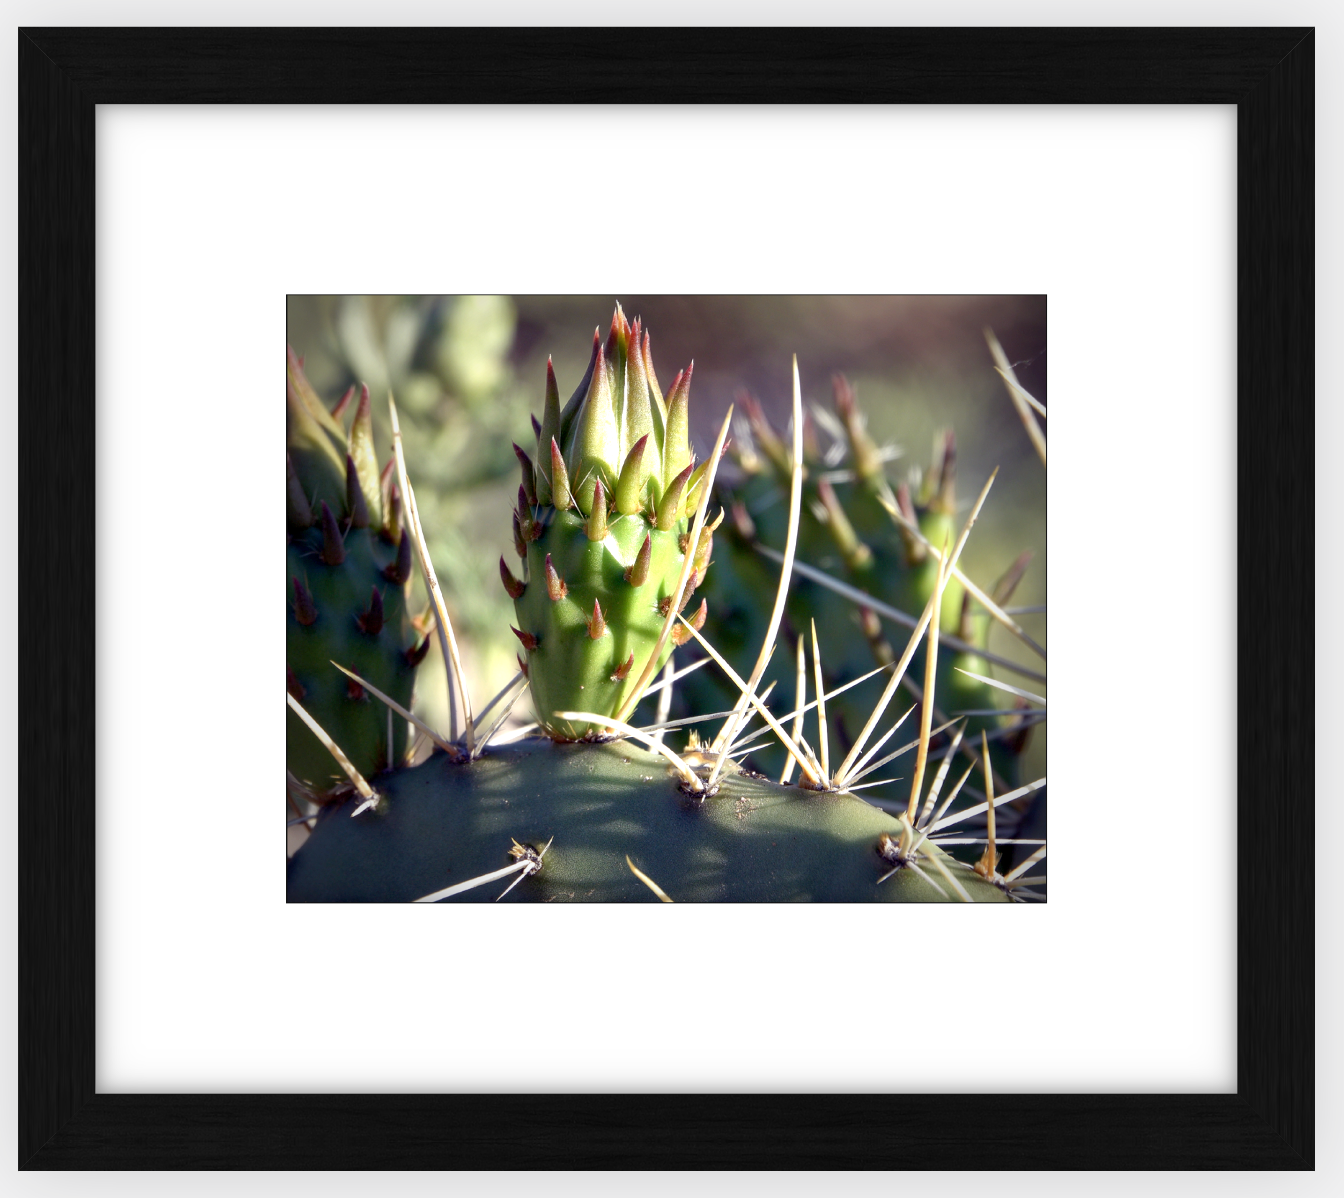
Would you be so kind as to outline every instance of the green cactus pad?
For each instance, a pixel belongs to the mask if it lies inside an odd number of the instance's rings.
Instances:
[[[313,717],[363,775],[371,775],[398,761],[406,746],[405,720],[389,719],[386,707],[331,664],[340,663],[405,707],[410,706],[416,664],[420,657],[406,609],[406,586],[410,572],[410,542],[399,518],[399,499],[389,471],[380,476],[374,455],[369,393],[364,387],[348,433],[344,421],[353,389],[328,413],[305,377],[299,360],[291,349],[288,367],[288,510],[286,587],[287,609],[287,687],[290,695]],[[287,769],[318,800],[346,781],[344,772],[324,745],[292,709],[287,713]]]
[[[580,739],[589,726],[556,719],[553,712],[582,710],[614,715],[638,681],[637,673],[653,650],[665,618],[658,606],[669,599],[680,575],[684,556],[678,546],[679,533],[658,531],[639,514],[611,519],[605,540],[589,541],[584,531],[584,521],[572,511],[557,513],[541,537],[528,545],[528,583],[515,605],[520,627],[536,638],[536,644],[526,655],[536,712],[567,739]],[[626,580],[626,572],[634,566],[647,537],[651,545],[648,579],[639,587]],[[546,562],[564,584],[565,595],[553,600],[546,581]],[[664,662],[674,647],[669,639],[659,659]],[[602,615],[600,624],[594,621],[595,604]]]
[[[329,810],[289,864],[288,897],[291,902],[408,902],[509,865],[515,842],[537,852],[550,841],[540,872],[522,879],[502,901],[658,901],[630,869],[626,857],[676,902],[861,902],[944,902],[958,898],[932,859],[939,856],[975,902],[1007,902],[1006,892],[923,843],[914,869],[903,867],[879,884],[893,864],[882,856],[883,837],[900,837],[897,819],[849,794],[823,794],[777,784],[730,769],[712,797],[697,799],[683,792],[663,757],[628,743],[573,745],[535,739],[492,751],[471,764],[455,764],[441,754],[380,781],[384,803],[351,819],[356,801]],[[512,877],[463,892],[447,901],[494,901]]]
[[[647,331],[627,321],[618,305],[605,346],[596,331],[588,372],[562,411],[554,372],[548,363],[546,397],[533,457],[516,448],[523,471],[515,517],[515,550],[525,563],[525,579],[514,578],[505,559],[500,562],[504,587],[515,602],[518,636],[538,721],[555,740],[575,740],[602,734],[604,724],[564,719],[557,713],[578,710],[616,718],[631,694],[656,647],[683,572],[694,491],[687,413],[691,367],[678,374],[665,401],[652,365]],[[703,532],[678,608],[682,611],[703,578],[712,545],[711,529]],[[679,627],[659,651],[659,667],[686,633]],[[698,628],[703,612],[691,620]]]

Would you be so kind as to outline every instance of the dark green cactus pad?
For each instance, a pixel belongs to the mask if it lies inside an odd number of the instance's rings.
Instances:
[[[316,526],[291,538],[288,547],[287,688],[328,733],[363,774],[370,775],[400,760],[406,748],[406,721],[396,716],[390,722],[393,742],[388,746],[388,708],[332,666],[334,660],[370,682],[408,708],[414,684],[414,644],[406,611],[405,588],[388,577],[397,567],[397,550],[367,529],[351,529],[344,538],[344,560],[331,566],[323,558],[323,535]],[[347,779],[330,753],[292,710],[287,713],[287,766],[311,790],[321,795]],[[307,607],[296,597],[293,580],[298,579],[310,601]]]
[[[287,381],[287,691],[330,736],[362,774],[371,775],[398,761],[406,746],[405,721],[394,717],[389,724],[387,707],[331,664],[337,662],[409,709],[416,666],[425,646],[417,647],[406,608],[406,586],[410,573],[412,547],[399,518],[400,502],[389,468],[380,474],[374,453],[369,393],[364,387],[348,432],[344,423],[354,388],[328,413],[304,375],[301,362],[290,350]],[[287,714],[287,768],[318,799],[347,780],[330,752],[292,709]]]
[[[495,750],[469,765],[453,763],[444,754],[380,780],[383,803],[352,818],[358,799],[329,809],[287,867],[290,902],[405,902],[508,866],[514,842],[537,850],[551,841],[540,872],[522,879],[502,901],[658,901],[629,868],[626,856],[676,902],[956,902],[956,895],[931,860],[941,852],[925,841],[916,862],[937,888],[907,866],[878,884],[893,865],[881,855],[884,837],[900,837],[897,819],[849,794],[821,794],[728,771],[716,795],[698,800],[682,790],[663,757],[625,742],[600,745],[533,740]],[[1008,902],[1004,890],[943,858],[974,902]],[[450,897],[446,902],[495,900],[515,875]]]

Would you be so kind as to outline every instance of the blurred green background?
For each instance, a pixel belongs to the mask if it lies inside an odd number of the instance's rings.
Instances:
[[[516,670],[512,604],[499,582],[498,558],[512,553],[511,516],[520,476],[511,441],[532,452],[535,440],[528,415],[542,412],[547,354],[552,355],[563,403],[586,370],[595,326],[606,334],[616,300],[650,331],[653,360],[663,390],[692,359],[691,431],[698,458],[707,455],[727,407],[743,388],[757,397],[780,430],[789,423],[792,354],[798,357],[804,402],[831,408],[832,374],[842,372],[854,385],[875,439],[904,451],[887,469],[893,484],[929,462],[936,430],[954,428],[957,436],[960,504],[966,510],[992,469],[1000,473],[962,560],[970,575],[987,589],[1024,549],[1036,555],[1012,602],[1015,609],[1046,604],[1046,476],[992,363],[983,330],[993,329],[1025,389],[1047,402],[1045,296],[620,296],[290,296],[287,336],[320,395],[332,405],[351,383],[367,382],[372,392],[380,460],[391,454],[386,393],[396,394],[411,477],[430,549],[462,649],[476,707],[505,685]],[[415,709],[436,727],[447,728],[447,687],[438,653],[430,653],[420,671]],[[1045,725],[1036,728],[1023,770],[1028,778],[1045,774]],[[1038,667],[1039,659],[996,627],[989,648]],[[1045,615],[1032,613],[1017,617],[1029,633],[1046,645]],[[532,719],[526,696],[515,708],[520,723]],[[413,599],[412,611],[424,606],[423,590]]]

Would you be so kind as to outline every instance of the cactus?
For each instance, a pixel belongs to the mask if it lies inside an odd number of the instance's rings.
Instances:
[[[710,562],[708,513],[731,412],[707,461],[695,467],[686,430],[690,368],[678,375],[665,401],[653,373],[647,333],[617,308],[606,342],[596,333],[588,373],[564,407],[551,368],[533,456],[514,446],[523,472],[513,531],[523,578],[501,559],[502,582],[515,604],[521,649],[519,678],[486,708],[513,694],[525,675],[544,736],[506,742],[496,738],[512,698],[485,730],[487,711],[472,715],[447,613],[437,606],[440,640],[463,701],[464,735],[449,742],[394,700],[396,713],[414,720],[439,749],[426,761],[369,780],[347,769],[358,796],[326,806],[288,868],[290,901],[588,900],[741,901],[999,901],[1040,896],[1030,869],[1045,855],[1043,847],[1002,875],[994,811],[1038,791],[1044,780],[1008,792],[985,770],[985,804],[955,808],[974,767],[950,769],[969,738],[965,721],[948,731],[950,745],[939,755],[932,721],[937,699],[925,704],[906,744],[886,748],[905,720],[886,717],[896,691],[949,611],[960,611],[955,565],[990,487],[987,483],[960,532],[947,519],[946,552],[935,556],[916,626],[898,649],[864,721],[831,756],[822,647],[810,621],[817,733],[810,743],[767,706],[761,687],[791,576],[785,569],[750,677],[725,660],[706,635],[705,606],[685,611]],[[664,742],[665,731],[627,724],[636,705],[658,688],[651,681],[674,644],[695,641],[734,687],[733,711],[711,744],[692,734],[682,753]],[[736,764],[752,716],[759,716],[800,772],[797,785],[774,782]],[[791,561],[803,527],[802,406],[795,361],[793,448],[784,453],[790,495],[784,557]],[[903,754],[914,757],[907,802],[877,806],[865,800],[869,776]],[[402,472],[408,531],[423,550],[418,510]],[[431,560],[421,553],[427,588],[439,594]],[[938,673],[931,668],[921,680],[936,693]],[[957,860],[969,842],[978,856]],[[978,757],[989,756],[982,730]]]
[[[803,441],[806,469],[794,581],[785,618],[785,639],[798,643],[812,620],[827,630],[825,685],[837,689],[894,662],[901,629],[878,618],[892,609],[912,619],[928,601],[938,573],[938,554],[956,535],[956,440],[950,432],[938,436],[931,468],[894,487],[886,477],[886,455],[869,436],[864,415],[847,380],[834,377],[834,415],[820,410],[805,423]],[[703,591],[717,617],[713,627],[715,645],[740,672],[754,656],[766,625],[788,522],[789,453],[754,398],[742,395],[746,418],[738,424],[734,450],[737,479],[720,485],[718,498],[730,516]],[[954,639],[938,659],[937,688],[940,721],[963,712],[986,712],[1002,705],[994,687],[965,674],[987,675],[988,614],[955,577],[945,588],[939,624]],[[967,752],[982,730],[992,735],[991,758],[1003,785],[1017,785],[1017,759],[1028,735],[1006,714],[968,716]],[[880,675],[843,692],[829,709],[830,732],[845,749],[862,726],[884,682]],[[736,698],[720,672],[705,669],[687,679],[679,694],[678,716],[717,710]],[[1030,557],[1024,554],[994,589],[995,603],[1005,603]],[[759,768],[778,774],[784,755],[777,749],[752,756]],[[787,686],[792,662],[781,654],[765,676]],[[925,666],[922,649],[916,656],[907,683],[916,701]]]
[[[521,668],[527,674],[539,723],[556,740],[574,740],[603,731],[593,723],[559,718],[555,712],[580,709],[617,717],[641,684],[641,669],[657,647],[656,668],[687,634],[675,625],[670,636],[663,634],[670,608],[683,611],[703,577],[712,547],[712,528],[700,537],[685,578],[690,531],[687,513],[693,511],[699,484],[688,441],[688,400],[693,363],[675,377],[665,401],[652,365],[649,336],[637,318],[632,325],[617,305],[605,345],[595,329],[589,369],[562,411],[554,369],[548,361],[545,401],[533,458],[515,444],[523,475],[514,516],[515,550],[525,563],[524,577],[514,576],[505,557],[499,561],[503,586],[515,603]],[[707,612],[702,602],[691,623],[701,628]]]
[[[405,706],[410,704],[415,668],[427,647],[427,639],[417,647],[406,611],[406,587],[411,571],[411,543],[400,517],[400,495],[388,469],[380,473],[375,456],[368,389],[353,406],[353,387],[329,413],[305,377],[300,360],[289,351],[287,387],[287,692],[335,741],[361,773],[372,774],[398,761],[406,748],[406,728],[358,683],[331,668],[331,660],[341,662]],[[341,768],[293,709],[287,717],[287,767],[309,798],[322,798],[346,780]],[[348,431],[344,420],[355,406]]]

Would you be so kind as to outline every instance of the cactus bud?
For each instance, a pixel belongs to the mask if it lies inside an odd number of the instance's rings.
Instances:
[[[514,442],[513,449],[520,463],[522,478],[521,485],[528,505],[536,505],[538,501],[534,467],[530,456]]]
[[[636,588],[643,586],[647,582],[650,572],[652,545],[650,536],[646,536],[634,563],[624,571],[624,577],[626,581]]]
[[[545,583],[548,595],[552,602],[557,602],[567,596],[568,588],[564,580],[560,578],[553,565],[551,555],[547,554],[545,559],[544,572]]]
[[[525,584],[514,576],[508,568],[505,558],[501,555],[500,560],[500,573],[504,588],[510,597],[516,600],[524,594]]]
[[[343,538],[336,520],[325,501],[321,505],[321,520],[323,539],[323,546],[319,556],[329,566],[338,566],[345,561],[345,552]]]
[[[287,452],[287,519],[289,527],[296,531],[310,527],[313,522],[312,510],[293,465],[291,456]]]
[[[590,541],[604,541],[608,534],[607,503],[605,491],[599,479],[595,485],[591,510],[589,514],[586,526],[586,535]]]
[[[404,655],[409,666],[413,668],[417,667],[427,654],[430,642],[430,634],[426,634],[418,646],[414,645],[406,651]]]
[[[314,602],[310,593],[296,576],[292,581],[295,593],[294,612],[296,620],[303,626],[308,627],[312,626],[316,621],[318,613]]]
[[[667,403],[667,424],[665,438],[662,475],[665,486],[670,486],[672,481],[691,461],[689,437],[689,388],[694,366],[693,360],[684,371],[679,373],[669,393]]]
[[[367,528],[369,523],[368,506],[360,486],[356,467],[352,456],[346,455],[346,514],[352,528]]]
[[[403,586],[409,580],[411,573],[411,541],[409,531],[403,528],[398,546],[398,552],[395,561],[387,566],[383,572],[386,579],[398,587]]]
[[[656,523],[657,528],[662,531],[669,531],[674,527],[681,515],[682,503],[693,468],[689,463],[679,474],[672,479],[663,495],[657,510]]]
[[[594,599],[593,615],[588,622],[588,636],[595,641],[605,634],[607,627],[600,606],[599,601]]]
[[[337,421],[343,421],[346,413],[353,398],[355,391],[355,386],[352,384],[334,406],[331,410],[332,417]]]
[[[376,636],[380,634],[384,625],[384,607],[381,593],[374,586],[371,590],[371,596],[368,608],[363,613],[356,615],[356,621],[361,631],[370,636]]]
[[[557,442],[553,437],[550,443],[551,463],[551,477],[550,481],[551,501],[558,512],[568,509],[572,501],[569,476]]]
[[[614,496],[616,510],[623,515],[631,515],[641,509],[641,495],[648,473],[641,468],[649,437],[646,432],[632,447],[626,458],[616,485]]]

